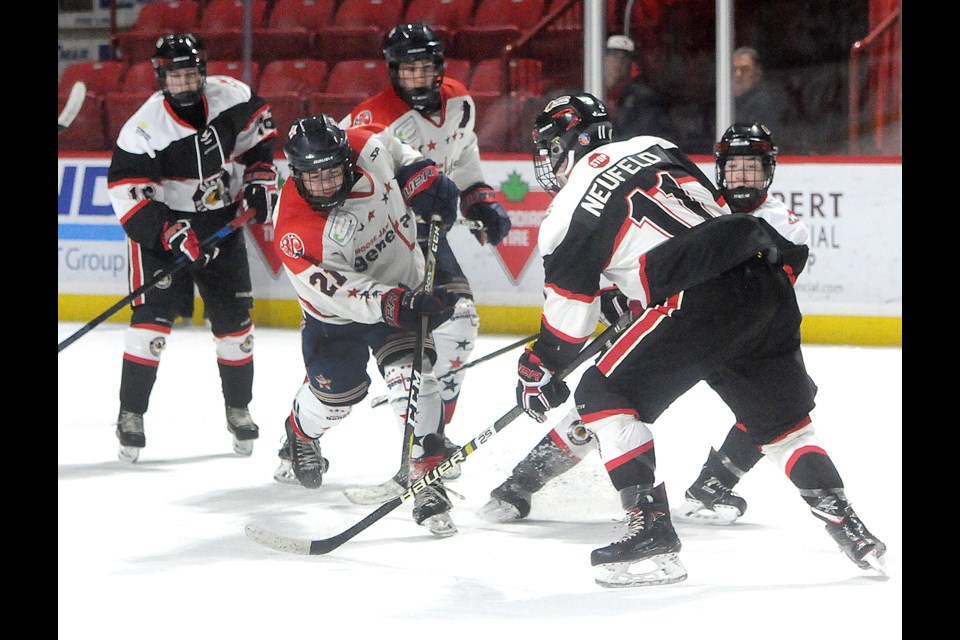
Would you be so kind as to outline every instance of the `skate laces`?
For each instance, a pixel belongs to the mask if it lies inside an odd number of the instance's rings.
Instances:
[[[620,540],[612,544],[620,544],[629,541],[641,533],[646,527],[646,515],[644,510],[640,508],[636,508],[628,511],[624,519],[618,522],[617,529],[624,531]]]
[[[298,465],[302,470],[324,469],[319,447],[315,441],[306,441],[296,438],[294,445],[297,450],[297,455]]]
[[[432,506],[443,503],[449,508],[452,508],[452,503],[444,492],[449,490],[445,488],[443,492],[431,484],[426,486],[422,491],[416,494],[415,499],[415,504],[419,506]]]
[[[144,427],[142,415],[133,412],[125,411],[121,411],[118,418],[117,425],[120,431],[127,434],[136,433],[144,433]]]

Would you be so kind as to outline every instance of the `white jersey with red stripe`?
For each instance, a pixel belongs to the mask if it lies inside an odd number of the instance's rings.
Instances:
[[[379,125],[347,128],[346,133],[353,154],[357,179],[343,206],[326,213],[315,210],[300,196],[293,179],[286,180],[274,211],[275,247],[304,312],[322,322],[333,324],[362,323],[371,324],[383,321],[380,301],[383,294],[400,284],[415,290],[422,283],[426,262],[416,240],[416,223],[412,212],[407,208],[395,176],[399,168],[423,158],[411,146],[402,143]]]
[[[440,88],[441,105],[438,112],[428,117],[411,107],[397,95],[392,86],[356,106],[338,125],[342,128],[377,123],[383,124],[400,140],[414,147],[425,157],[434,161],[441,172],[448,176],[462,191],[483,180],[477,137],[475,133],[476,105],[462,82],[446,76]]]

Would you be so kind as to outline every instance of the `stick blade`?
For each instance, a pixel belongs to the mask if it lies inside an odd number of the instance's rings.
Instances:
[[[283,553],[299,555],[311,555],[311,541],[299,540],[285,537],[266,530],[252,523],[245,526],[245,533],[248,538],[259,544]]]
[[[86,87],[85,83],[81,81],[76,81],[72,87],[66,103],[62,112],[58,118],[58,133],[69,127],[78,114],[86,96]]]

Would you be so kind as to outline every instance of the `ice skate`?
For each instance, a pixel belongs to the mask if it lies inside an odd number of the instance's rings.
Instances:
[[[503,523],[523,519],[529,515],[531,508],[532,492],[523,489],[515,482],[509,479],[491,492],[491,499],[482,507],[478,510],[476,515],[483,520],[493,523]]]
[[[130,463],[137,462],[141,448],[145,447],[145,439],[143,419],[143,414],[121,410],[118,417],[116,435],[119,440],[118,459]]]
[[[452,536],[458,532],[449,514],[452,504],[443,485],[442,477],[427,485],[414,494],[413,518],[417,524],[427,527],[434,536],[441,537]],[[433,470],[442,460],[443,456],[438,455],[417,459],[411,459],[409,467],[409,479],[412,487]]]
[[[803,496],[810,504],[811,510],[815,516],[826,522],[825,528],[844,554],[860,568],[866,570],[873,569],[882,575],[887,576],[884,558],[886,545],[868,531],[845,497],[843,489],[828,491],[817,491],[813,497]]]
[[[438,537],[449,537],[459,532],[448,513],[452,505],[440,480],[427,486],[414,496],[413,516],[417,524],[427,527],[432,534]]]
[[[225,409],[228,429],[233,436],[233,451],[242,456],[252,456],[254,441],[259,437],[259,430],[247,407],[227,407]]]
[[[321,450],[317,439],[302,439],[289,427],[289,419],[284,422],[288,443],[287,449],[290,453],[293,473],[299,484],[309,489],[318,489],[322,483],[323,475],[329,467],[329,461],[321,455]]]
[[[681,521],[717,525],[727,525],[734,522],[745,513],[747,505],[745,500],[715,477],[710,477],[705,481],[696,483],[685,491],[685,501],[675,513],[675,517]]]
[[[292,463],[292,454],[286,437],[284,435],[278,454],[280,462],[274,473],[274,479],[279,482],[286,484],[296,485],[300,484],[294,473]]]
[[[492,523],[502,523],[526,518],[530,514],[532,503],[532,495],[543,488],[546,483],[571,469],[579,462],[579,458],[563,450],[548,433],[514,468],[506,481],[492,491],[490,501],[477,511],[477,517]]]
[[[621,500],[625,507],[627,518],[627,530],[622,539],[607,546],[594,550],[591,554],[591,565],[601,567],[595,581],[601,586],[613,588],[672,584],[687,579],[687,572],[678,556],[681,547],[681,543],[672,525],[664,487],[662,483],[650,493],[640,493],[640,487],[627,487],[621,491]]]

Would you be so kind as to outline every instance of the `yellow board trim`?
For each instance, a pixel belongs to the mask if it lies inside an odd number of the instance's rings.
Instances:
[[[802,342],[808,344],[875,346],[902,346],[902,317],[844,316],[805,316],[801,326]],[[486,334],[524,335],[538,333],[540,326],[540,308],[476,305],[481,319],[480,332]],[[58,294],[58,321],[88,322],[116,303],[119,298],[111,296],[71,294]],[[266,327],[298,328],[301,320],[300,304],[294,300],[257,299],[252,314],[255,325]],[[129,322],[130,308],[126,306],[104,322]],[[197,297],[192,322],[195,326],[203,324],[203,302]]]

